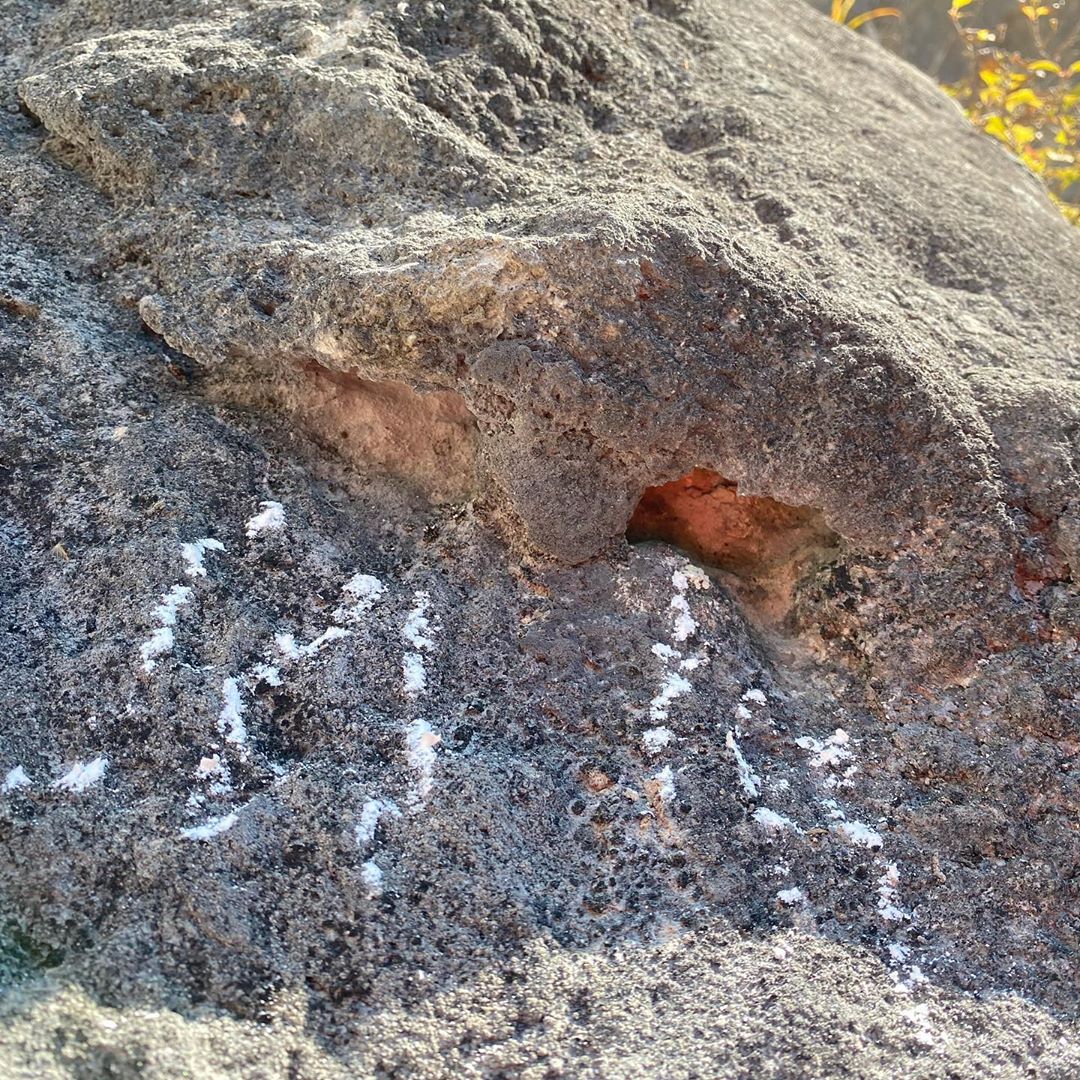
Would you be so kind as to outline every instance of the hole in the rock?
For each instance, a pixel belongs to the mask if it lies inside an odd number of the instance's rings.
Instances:
[[[736,592],[758,618],[777,627],[788,614],[796,583],[809,570],[833,557],[840,540],[817,509],[787,505],[768,497],[739,495],[736,484],[711,470],[697,468],[677,480],[646,489],[627,527],[627,538],[632,544],[657,539],[679,546],[698,562],[726,572]]]

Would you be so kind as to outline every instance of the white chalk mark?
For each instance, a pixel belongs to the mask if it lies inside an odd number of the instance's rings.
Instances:
[[[672,575],[672,583],[676,592],[670,603],[670,608],[675,612],[672,635],[675,641],[685,641],[696,633],[698,624],[692,615],[685,593],[691,581],[686,572],[676,570]]]
[[[234,812],[223,816],[210,819],[201,825],[181,830],[179,835],[184,838],[199,841],[207,841],[231,829],[238,820],[238,815]]]
[[[671,766],[665,766],[652,777],[657,786],[656,790],[658,795],[662,802],[669,803],[673,801],[676,795],[676,791],[674,783],[674,775]]]
[[[392,800],[380,798],[371,798],[366,800],[354,829],[354,837],[358,847],[365,848],[374,840],[379,821],[385,816],[400,817],[401,813],[398,807]]]
[[[193,595],[192,588],[177,583],[162,598],[162,602],[151,614],[160,623],[147,640],[141,644],[139,649],[144,671],[152,671],[155,665],[157,658],[171,651],[175,641],[173,629],[176,623],[179,608],[189,603]]]
[[[108,768],[108,758],[101,756],[87,763],[76,762],[67,773],[53,784],[53,788],[79,793],[84,792],[87,788],[100,782]]]
[[[406,728],[406,742],[407,760],[418,775],[414,793],[415,798],[421,801],[426,800],[432,790],[437,747],[441,741],[441,736],[434,732],[430,724],[425,719],[416,719]]]
[[[374,898],[382,894],[383,889],[384,873],[375,861],[369,859],[361,866],[361,878],[368,889],[369,897]]]
[[[230,772],[226,763],[221,760],[220,755],[215,755],[202,757],[196,769],[196,778],[203,780],[212,780],[209,786],[209,791],[215,795],[221,795],[229,793],[232,789]]]
[[[330,626],[310,642],[304,645],[298,645],[293,634],[286,632],[279,632],[274,635],[274,644],[278,651],[284,658],[294,661],[300,661],[310,658],[335,641],[342,639],[350,635],[351,631],[338,626]]]
[[[766,807],[758,807],[753,814],[753,820],[763,827],[770,834],[775,835],[787,831],[801,832],[797,825],[789,818]]]
[[[430,603],[430,595],[425,590],[418,590],[414,595],[415,604],[408,614],[402,632],[404,639],[416,649],[426,651],[433,649],[436,642],[427,634],[430,628],[430,620],[425,616]]]
[[[271,687],[281,687],[282,681],[279,668],[276,666],[264,663],[260,663],[253,668],[250,674],[252,680],[255,685],[262,682]]]
[[[675,738],[674,734],[668,727],[654,727],[642,733],[642,743],[645,750],[652,754],[658,753]]]
[[[848,749],[849,737],[845,730],[837,728],[833,735],[822,742],[810,737],[803,737],[795,741],[801,748],[811,752],[815,755],[810,762],[811,767],[818,768],[824,768],[836,766],[852,758],[852,751]]]
[[[308,644],[299,648],[301,659],[314,655],[333,642],[348,637],[351,632],[335,625],[326,629]]]
[[[283,506],[280,502],[270,500],[259,503],[262,511],[247,521],[245,533],[250,540],[263,532],[272,531],[277,531],[283,528],[285,523],[285,511]]]
[[[883,838],[876,830],[860,822],[843,821],[834,826],[835,831],[853,844],[871,849],[880,849],[883,845]]]
[[[415,699],[426,689],[426,667],[420,654],[415,652],[405,653],[402,660],[403,676],[403,688],[407,697]]]
[[[355,622],[360,620],[386,591],[385,585],[376,577],[363,573],[357,573],[343,585],[342,590],[347,602],[335,610],[333,617],[337,622]]]
[[[7,793],[31,785],[31,780],[22,765],[15,765],[6,775],[2,783],[0,783],[0,793]]]
[[[686,597],[680,594],[672,598],[670,606],[675,612],[672,636],[675,640],[680,642],[685,641],[696,632],[698,625],[691,613]]]
[[[650,701],[650,717],[654,722],[668,719],[670,705],[678,697],[691,691],[693,687],[687,679],[675,672],[668,672],[658,694]]]
[[[732,752],[736,762],[738,776],[743,789],[750,798],[757,798],[760,792],[761,781],[744,756],[736,740],[734,732],[729,730],[726,737],[726,746]]]
[[[414,605],[407,615],[402,630],[402,637],[415,650],[406,653],[402,660],[403,682],[403,690],[407,697],[415,699],[423,693],[427,685],[427,672],[422,653],[435,649],[435,641],[430,634],[431,624],[426,614],[430,604],[430,594],[423,590],[417,590],[414,594]]]
[[[878,881],[878,915],[887,922],[898,922],[911,917],[908,913],[899,906],[899,872],[895,863],[888,863]]]
[[[241,697],[237,680],[231,677],[225,679],[222,686],[223,702],[218,721],[218,729],[223,735],[226,741],[242,746],[247,742],[247,731],[242,717],[246,707]]]
[[[204,562],[205,554],[210,551],[225,551],[224,545],[218,540],[213,538],[201,538],[189,543],[181,544],[181,555],[186,564],[185,573],[189,578],[206,577]]]

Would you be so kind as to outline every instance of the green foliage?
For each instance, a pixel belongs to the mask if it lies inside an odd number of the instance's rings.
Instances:
[[[1070,221],[1080,225],[1080,61],[1067,62],[1075,54],[1077,33],[1061,34],[1058,12],[1065,0],[1054,3],[1030,3],[1018,0],[1018,8],[1030,25],[1032,47],[1028,56],[1002,46],[1002,34],[997,27],[977,25],[982,0],[952,0],[950,16],[970,58],[970,72],[962,79],[945,87],[976,125],[1006,146],[1045,183],[1053,199]]]

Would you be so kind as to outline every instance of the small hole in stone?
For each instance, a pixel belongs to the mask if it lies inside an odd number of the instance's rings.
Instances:
[[[768,623],[778,624],[788,612],[795,584],[812,565],[819,565],[834,556],[840,539],[826,524],[819,509],[786,505],[769,497],[739,495],[736,484],[710,469],[696,468],[680,479],[646,489],[627,526],[628,542],[664,541],[678,546],[700,563],[726,572],[740,598]]]

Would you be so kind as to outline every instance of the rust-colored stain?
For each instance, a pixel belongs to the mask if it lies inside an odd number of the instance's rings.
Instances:
[[[835,550],[839,538],[826,524],[820,511],[813,508],[788,505],[765,496],[739,495],[736,484],[712,470],[697,467],[679,479],[646,489],[629,523],[626,538],[632,543],[658,539],[677,545],[701,563],[718,568],[734,576],[743,602],[764,624],[779,625],[790,610],[795,585],[810,564],[821,561]]]
[[[646,490],[629,523],[629,540],[662,539],[676,544],[708,563],[746,577],[764,566],[783,563],[804,545],[817,541],[824,529],[817,510],[789,506],[764,496],[739,496],[736,485],[710,470],[696,468],[683,478]]]

